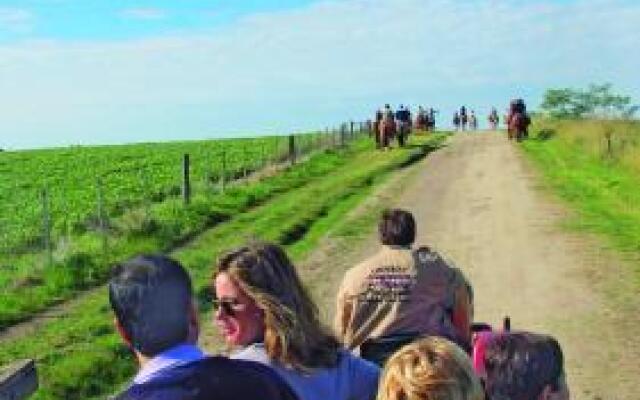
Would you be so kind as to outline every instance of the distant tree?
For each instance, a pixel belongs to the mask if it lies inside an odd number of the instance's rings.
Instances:
[[[566,88],[556,89],[550,89],[545,92],[541,109],[550,116],[558,118],[610,117],[632,118],[639,109],[639,105],[630,105],[631,101],[630,97],[611,93],[612,85],[608,83],[599,85],[591,84],[587,90]]]

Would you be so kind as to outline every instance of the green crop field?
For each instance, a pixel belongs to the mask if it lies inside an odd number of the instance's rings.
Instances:
[[[99,192],[101,192],[103,212],[108,216],[118,216],[128,209],[144,202],[159,202],[165,198],[180,195],[182,180],[182,159],[184,154],[190,154],[192,180],[198,189],[214,188],[219,184],[224,165],[226,179],[232,179],[259,168],[268,163],[282,160],[288,153],[287,137],[268,137],[255,139],[218,140],[90,147],[74,147],[58,149],[0,153],[0,252],[15,253],[43,246],[43,191],[47,192],[53,238],[94,228],[96,224]],[[318,135],[298,136],[302,151],[321,145],[328,138]]]
[[[180,245],[204,230],[266,200],[284,189],[303,184],[309,176],[297,175],[284,180],[275,179],[256,185],[227,185],[225,192],[221,193],[220,179],[222,175],[229,181],[286,159],[290,153],[288,137],[267,138],[95,147],[0,153],[0,168],[8,178],[0,181],[0,234],[0,243],[0,289],[4,295],[0,305],[0,329],[25,319],[51,305],[72,297],[75,293],[104,282],[111,264],[137,253],[148,251],[167,251]],[[342,138],[329,134],[298,135],[295,139],[296,157],[341,144]],[[192,197],[189,205],[184,204],[181,196],[182,160],[184,154],[190,154],[191,166]],[[40,193],[47,187],[48,201],[44,205]]]
[[[429,151],[443,143],[443,134],[414,139],[410,147],[390,152],[375,151],[369,139],[358,140],[346,148],[316,153],[308,160],[273,176],[228,190],[223,194],[208,197],[204,196],[194,201],[199,212],[180,214],[196,226],[199,217],[204,218],[211,213],[226,214],[213,226],[208,226],[170,253],[189,269],[204,312],[210,307],[206,300],[206,292],[214,263],[218,254],[241,244],[248,239],[257,238],[278,243],[288,248],[297,260],[306,255],[327,229],[330,221],[333,229],[339,229],[347,212],[390,173],[421,158]],[[79,399],[104,398],[128,380],[135,370],[135,362],[114,332],[105,291],[94,291],[82,297],[66,310],[63,316],[43,323],[36,334],[27,334],[0,342],[0,365],[24,357],[35,357],[42,387],[33,399]],[[164,243],[152,233],[150,240],[144,242],[150,251]],[[15,303],[24,297],[24,293],[2,298],[2,303]],[[60,275],[74,274],[68,266],[60,271]]]

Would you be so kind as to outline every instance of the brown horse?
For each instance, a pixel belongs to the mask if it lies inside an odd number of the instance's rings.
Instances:
[[[508,137],[510,140],[515,139],[518,141],[520,141],[528,137],[528,125],[530,124],[530,120],[526,114],[519,112],[515,112],[509,116],[507,121],[508,133]]]
[[[419,113],[416,117],[415,123],[414,125],[417,130],[426,130],[427,125],[426,116],[424,113]]]
[[[379,140],[382,148],[389,148],[391,140],[392,140],[396,133],[396,124],[394,120],[388,119],[383,119],[379,125]]]

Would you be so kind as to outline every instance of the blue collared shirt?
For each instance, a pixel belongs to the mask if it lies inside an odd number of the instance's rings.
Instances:
[[[166,370],[205,358],[207,356],[197,346],[189,344],[182,344],[165,351],[157,355],[148,361],[135,377],[133,383],[136,384],[143,384],[164,373]]]

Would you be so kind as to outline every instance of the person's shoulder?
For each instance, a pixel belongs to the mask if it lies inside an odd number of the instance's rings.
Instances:
[[[229,359],[225,357],[215,356],[210,356],[200,360],[172,368],[160,377],[143,384],[135,384],[119,395],[113,400],[207,400],[213,398],[221,400],[246,400],[259,398],[266,400],[297,400],[297,397],[289,386],[271,369],[261,364],[249,361]]]
[[[354,370],[360,373],[378,375],[380,371],[380,367],[374,363],[357,356],[354,354],[346,350],[340,350],[339,354],[340,360],[340,365],[344,366],[349,369]]]
[[[371,362],[356,356],[345,350],[340,352],[340,375],[347,378],[350,383],[354,394],[356,398],[371,398],[375,397],[376,390],[379,380],[381,371],[379,366]]]
[[[269,365],[271,363],[263,343],[254,343],[238,351],[234,352],[229,357],[234,360],[243,360],[256,362]]]
[[[273,369],[260,363],[252,361],[213,356],[207,358],[202,361],[205,367],[201,371],[207,379],[212,393],[233,393],[229,398],[240,399],[254,399],[252,398],[294,400],[298,398],[293,391]]]
[[[382,257],[384,257],[385,252],[383,248],[375,254],[361,261],[346,271],[345,275],[345,279],[354,279],[361,278],[365,277],[368,273],[377,268],[380,261]]]

